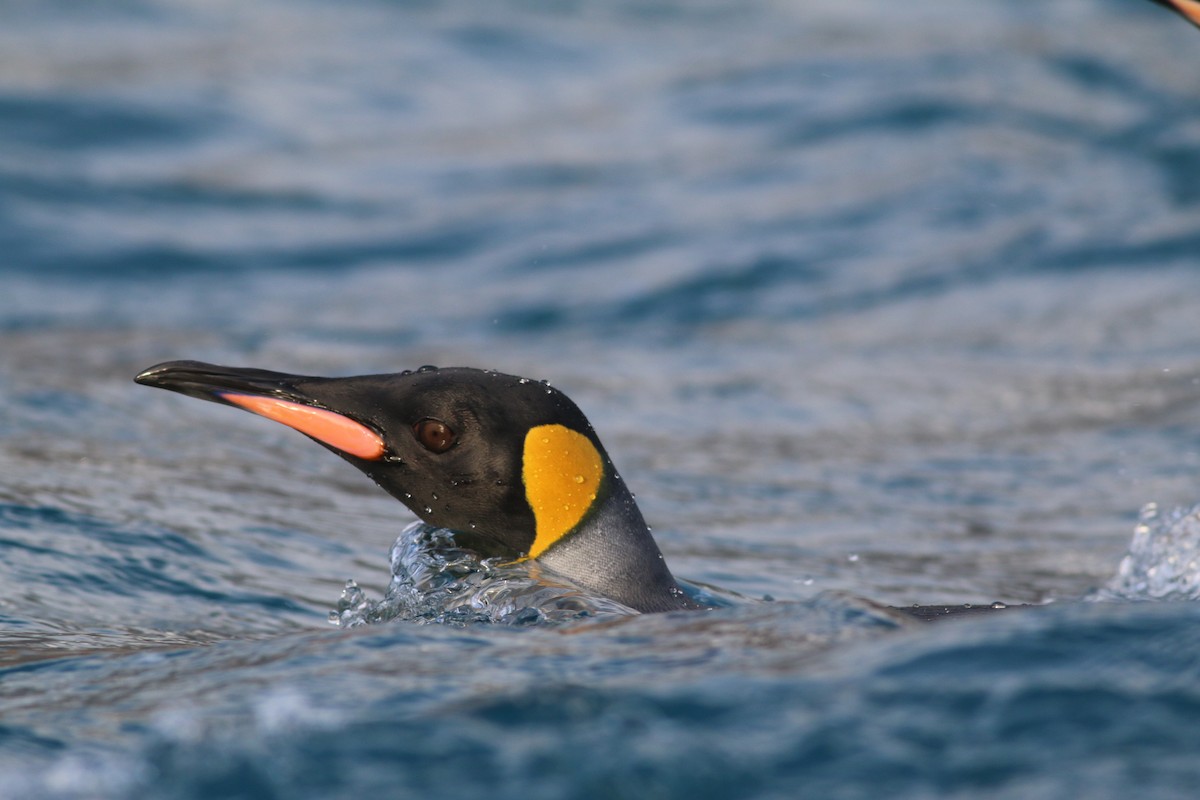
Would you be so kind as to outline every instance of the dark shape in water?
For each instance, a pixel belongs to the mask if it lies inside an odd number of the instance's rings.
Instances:
[[[223,367],[192,361],[174,361],[157,365],[136,376],[137,382],[248,410],[300,431],[353,464],[430,525],[455,531],[455,542],[482,555],[517,560],[534,559],[580,587],[643,612],[703,608],[676,584],[631,494],[621,480],[588,420],[567,396],[541,382],[481,369],[421,367],[416,372],[336,378],[301,376],[256,369]],[[921,606],[898,610],[919,620],[930,620],[1003,608],[1002,603],[989,606]]]

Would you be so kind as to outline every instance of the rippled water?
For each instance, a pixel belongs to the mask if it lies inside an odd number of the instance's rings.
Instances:
[[[514,797],[1193,798],[1200,770],[1193,750],[1200,702],[1195,570],[1200,464],[1200,96],[1198,33],[1152,3],[1121,0],[674,3],[598,4],[133,0],[99,4],[0,2],[0,796],[19,798],[462,796]],[[637,497],[674,572],[723,606],[703,613],[637,616],[518,566],[477,563],[410,516],[360,475],[299,436],[246,414],[134,386],[136,371],[172,357],[330,375],[463,363],[553,381],[584,408]],[[922,624],[896,606],[996,602],[1040,606]]]

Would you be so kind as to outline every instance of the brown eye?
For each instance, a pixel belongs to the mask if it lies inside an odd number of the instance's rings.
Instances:
[[[430,418],[424,418],[416,423],[413,427],[414,433],[421,445],[431,452],[439,454],[445,452],[455,444],[457,439],[456,433],[442,421]]]

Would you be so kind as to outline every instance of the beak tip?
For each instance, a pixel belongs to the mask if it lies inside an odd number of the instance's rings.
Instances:
[[[147,385],[154,386],[155,372],[153,368],[142,371],[133,378],[135,383],[142,385]]]
[[[142,371],[133,378],[134,382],[141,385],[154,386],[158,385],[158,379],[163,371],[164,364],[158,364]]]
[[[133,379],[137,384],[163,388],[170,388],[171,379],[188,373],[201,372],[207,368],[211,370],[211,366],[201,362],[184,360],[175,360],[156,364],[138,373]]]

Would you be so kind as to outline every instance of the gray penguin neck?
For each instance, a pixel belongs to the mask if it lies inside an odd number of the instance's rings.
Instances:
[[[619,486],[575,529],[538,556],[538,561],[584,589],[610,598],[641,612],[654,612],[701,608],[678,587],[633,498],[623,486]]]

